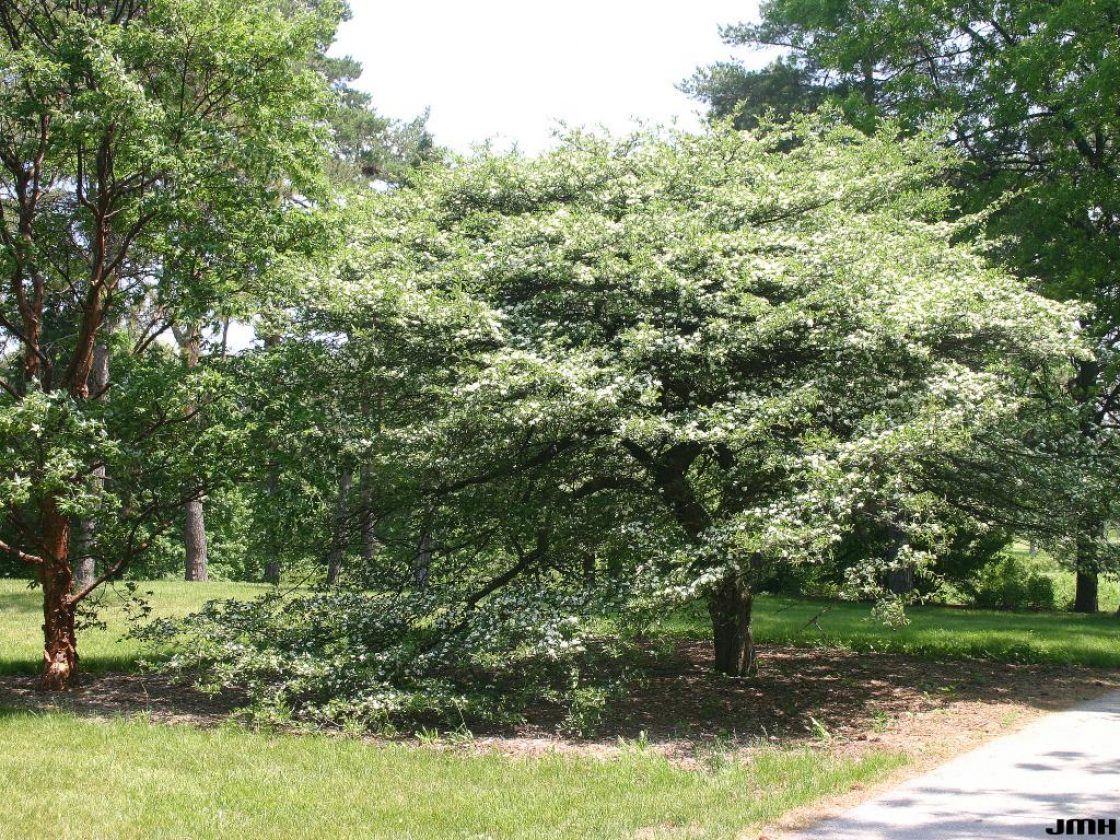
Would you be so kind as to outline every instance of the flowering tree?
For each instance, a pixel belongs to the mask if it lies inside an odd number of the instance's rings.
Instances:
[[[433,394],[433,408],[410,427],[427,499],[467,533],[503,532],[509,544],[528,547],[510,576],[544,565],[560,570],[580,558],[655,578],[664,592],[707,598],[718,670],[743,675],[752,661],[750,618],[753,587],[774,565],[826,559],[852,515],[877,517],[904,531],[936,530],[936,509],[955,503],[952,482],[929,466],[975,450],[988,438],[1015,435],[1021,408],[1040,388],[1055,386],[1077,346],[1074,311],[1027,292],[972,248],[953,243],[958,227],[941,221],[949,196],[928,183],[949,161],[922,137],[900,141],[889,127],[869,138],[826,119],[745,134],[723,125],[703,135],[636,136],[619,142],[578,134],[539,159],[485,156],[427,172],[414,189],[383,198],[369,236],[379,260],[362,282],[375,286],[399,282],[404,264],[414,286],[458,291],[486,304],[492,345],[452,359],[458,381]]]
[[[921,137],[900,140],[888,129],[867,137],[825,117],[743,134],[724,124],[702,135],[642,135],[618,141],[577,134],[541,158],[482,155],[422,171],[405,190],[357,199],[339,212],[348,244],[317,264],[302,297],[288,309],[284,343],[254,359],[291,389],[262,404],[261,442],[322,498],[343,469],[367,476],[372,488],[342,507],[318,506],[319,531],[344,547],[362,543],[371,518],[377,550],[351,563],[340,590],[210,606],[177,626],[188,635],[172,664],[214,682],[244,685],[267,713],[376,724],[498,711],[540,699],[565,699],[574,727],[590,721],[602,697],[604,629],[687,600],[705,598],[712,620],[715,668],[743,676],[752,666],[751,605],[759,581],[786,566],[830,561],[853,520],[893,529],[930,554],[948,540],[946,511],[996,521],[1007,506],[990,486],[1022,477],[999,466],[1007,450],[1021,451],[1037,397],[1060,394],[1070,357],[1080,353],[1074,310],[1034,295],[955,238],[961,226],[941,222],[949,196],[927,185],[950,160]],[[305,504],[299,493],[271,497],[281,521],[288,503]],[[874,581],[877,570],[856,567],[853,582]],[[894,561],[918,565],[924,558],[910,548]],[[960,464],[975,465],[978,475],[963,481]]]
[[[1081,327],[1094,346],[1094,355],[1079,357],[1072,392],[1080,405],[1079,442],[1058,436],[1066,451],[1065,471],[1077,470],[1083,477],[1075,505],[1081,519],[1061,523],[1066,530],[1056,554],[1076,570],[1075,611],[1098,611],[1098,572],[1116,572],[1116,548],[1106,537],[1102,524],[1115,518],[1114,495],[1109,488],[1116,470],[1116,423],[1120,410],[1120,272],[1120,115],[1110,94],[1118,74],[1115,9],[1072,0],[1009,3],[1002,0],[947,0],[935,3],[834,0],[770,0],[759,7],[760,22],[725,26],[720,31],[729,44],[751,47],[780,47],[787,55],[758,72],[729,61],[700,70],[684,87],[708,104],[717,119],[734,113],[745,125],[771,107],[781,113],[811,109],[828,100],[841,106],[853,125],[869,126],[885,115],[919,127],[935,115],[952,115],[942,141],[959,149],[963,162],[949,176],[961,188],[956,201],[964,212],[991,206],[981,228],[998,244],[998,260],[1049,297],[1086,302]]]

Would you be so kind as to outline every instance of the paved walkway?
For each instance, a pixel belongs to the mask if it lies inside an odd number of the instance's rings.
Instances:
[[[805,840],[943,840],[950,838],[993,840],[1048,837],[1046,828],[1055,829],[1057,819],[1114,819],[1120,832],[1120,691],[1067,711],[1048,715],[1016,733],[991,742],[796,836]],[[1107,836],[1110,825],[1103,824]]]

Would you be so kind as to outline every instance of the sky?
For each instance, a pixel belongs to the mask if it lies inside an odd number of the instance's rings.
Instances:
[[[767,56],[727,47],[719,38],[718,25],[757,19],[757,0],[695,0],[669,3],[662,0],[573,0],[562,2],[523,0],[407,1],[351,0],[353,18],[342,25],[333,53],[356,57],[366,69],[356,86],[373,94],[375,107],[386,116],[407,120],[430,107],[429,127],[437,143],[465,153],[474,144],[491,140],[501,149],[514,144],[529,154],[550,146],[552,134],[561,120],[572,126],[602,126],[620,133],[635,127],[634,118],[650,123],[698,127],[701,106],[674,87],[700,66],[736,55],[755,67],[767,63]]]

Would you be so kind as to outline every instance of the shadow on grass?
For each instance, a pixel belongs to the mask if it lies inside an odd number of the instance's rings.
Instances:
[[[82,673],[96,674],[138,672],[140,666],[135,654],[110,655],[98,653],[79,657],[79,667]],[[0,675],[21,675],[25,676],[38,675],[42,667],[40,660],[22,659],[12,659],[10,660],[0,660]],[[147,662],[159,662],[159,656],[147,656]]]

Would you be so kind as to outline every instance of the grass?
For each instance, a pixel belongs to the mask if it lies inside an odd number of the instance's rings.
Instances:
[[[653,751],[634,744],[612,758],[554,754],[524,758],[312,735],[298,737],[254,732],[230,725],[211,729],[156,725],[139,718],[92,719],[59,712],[0,711],[0,777],[9,780],[0,810],[0,839],[30,837],[75,838],[207,838],[320,836],[326,838],[732,838],[775,821],[790,810],[880,779],[907,761],[906,756],[880,751],[854,756],[836,750],[762,746],[746,760],[715,752],[699,771],[677,768]],[[946,659],[966,657],[1120,667],[1120,621],[1111,615],[1087,616],[1064,613],[1009,613],[942,607],[912,607],[910,625],[894,632],[869,619],[869,606],[764,596],[756,600],[755,633],[760,642],[818,645]],[[35,673],[39,660],[39,593],[16,581],[0,581],[0,672]],[[132,669],[141,650],[135,642],[120,639],[129,624],[120,598],[108,600],[101,613],[109,628],[83,632],[79,643],[84,668],[96,671]],[[268,589],[254,584],[145,582],[155,615],[183,615],[213,598],[251,597]],[[710,630],[703,608],[679,612],[666,623],[665,632],[677,637],[706,639]]]
[[[1069,613],[1016,613],[934,606],[909,607],[910,625],[893,631],[870,618],[868,605],[824,602],[764,595],[756,598],[754,629],[757,642],[830,647],[904,654],[927,658],[979,658],[1011,662],[1038,662],[1120,668],[1120,619],[1110,614],[1084,615]],[[0,673],[37,673],[41,656],[39,592],[16,580],[0,580]],[[78,635],[82,668],[94,672],[132,670],[141,652],[138,642],[121,638],[130,626],[119,595],[107,597],[99,614],[109,628],[85,630]],[[182,616],[212,599],[253,597],[269,589],[265,584],[157,581],[142,583],[140,591],[153,591],[149,599],[155,616]],[[673,636],[706,640],[710,633],[707,612],[699,606],[681,612],[667,621],[663,630]],[[809,621],[823,612],[815,627]]]
[[[42,622],[41,590],[28,588],[25,581],[0,579],[0,673],[38,673],[42,652],[41,626]],[[133,668],[141,652],[137,641],[122,638],[130,626],[125,607],[126,594],[122,588],[105,591],[97,616],[107,624],[106,629],[89,628],[79,632],[79,652],[81,669],[93,672],[119,671]],[[250,598],[269,590],[270,585],[243,583],[189,583],[181,581],[153,581],[140,584],[138,593],[153,592],[148,598],[153,616],[170,617],[182,616],[197,609],[207,600],[231,598]]]
[[[853,760],[818,751],[762,749],[748,762],[732,761],[705,772],[681,770],[657,755],[634,749],[609,759],[548,756],[522,759],[393,745],[373,745],[353,739],[321,736],[294,737],[253,733],[230,727],[202,730],[184,726],[158,726],[134,719],[99,722],[67,715],[0,711],[0,778],[6,779],[0,838],[283,838],[608,838],[641,837],[729,838],[774,820],[788,810],[875,780],[906,762],[902,756],[880,753]]]
[[[1018,613],[935,606],[916,606],[907,609],[910,624],[895,631],[870,618],[870,608],[867,604],[835,603],[761,595],[756,601],[754,616],[754,636],[759,643],[779,643],[895,653],[934,659],[980,658],[1008,662],[1034,662],[1120,668],[1120,619],[1110,614],[1086,615],[1067,613]],[[665,630],[672,635],[706,640],[710,632],[706,612],[700,607],[682,612],[667,622]],[[810,622],[817,615],[819,629]]]

